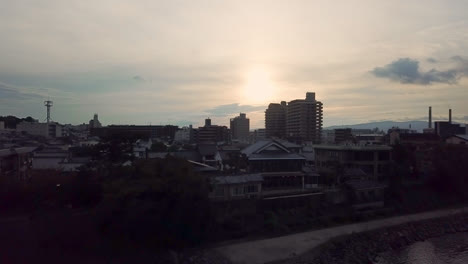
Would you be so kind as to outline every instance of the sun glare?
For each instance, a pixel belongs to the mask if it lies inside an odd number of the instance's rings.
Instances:
[[[246,72],[245,78],[245,82],[242,93],[242,98],[244,102],[251,104],[257,104],[266,103],[270,101],[273,97],[276,89],[269,72],[265,68],[261,67],[255,67]]]

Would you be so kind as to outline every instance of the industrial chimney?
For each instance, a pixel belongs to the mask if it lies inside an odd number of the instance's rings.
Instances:
[[[449,122],[451,125],[452,121],[452,109],[449,109]]]
[[[432,108],[433,107],[429,106],[429,117],[428,124],[428,128],[432,128]]]

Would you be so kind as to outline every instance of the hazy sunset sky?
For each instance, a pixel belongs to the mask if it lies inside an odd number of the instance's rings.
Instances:
[[[307,91],[316,92],[316,98],[324,103],[324,126],[359,123],[376,120],[426,120],[427,106],[432,105],[435,120],[446,118],[449,106],[453,109],[454,120],[468,123],[468,1],[379,1],[373,0],[347,1],[274,1],[213,0],[161,1],[126,1],[0,0],[0,115],[32,116],[43,121],[46,113],[43,101],[49,97],[53,100],[52,119],[62,123],[86,123],[97,112],[103,124],[151,124],[201,125],[205,117],[211,117],[214,124],[228,125],[229,119],[245,111],[250,118],[252,128],[264,127],[264,111],[269,103],[304,98]]]

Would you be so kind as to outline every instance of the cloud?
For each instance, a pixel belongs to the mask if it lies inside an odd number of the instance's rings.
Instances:
[[[215,107],[211,109],[205,110],[206,113],[216,116],[225,116],[235,114],[242,112],[252,112],[266,109],[266,106],[259,106],[245,105],[241,105],[238,103],[231,103],[233,104],[220,105]]]
[[[23,100],[40,97],[39,93],[30,91],[28,91],[19,87],[12,86],[12,85],[1,82],[0,83],[0,97],[1,99],[5,99],[6,101],[15,100]]]
[[[132,79],[139,82],[145,82],[145,79],[138,75],[137,75],[132,78]]]
[[[458,78],[465,74],[462,65],[459,65],[455,68],[444,71],[439,71],[435,69],[432,69],[426,72],[419,71],[419,61],[408,58],[401,58],[393,62],[382,67],[377,67],[372,70],[371,73],[380,78],[386,78],[392,81],[395,81],[406,84],[416,84],[429,85],[433,83],[440,83],[453,84],[457,82]],[[457,58],[458,62],[464,59]],[[464,65],[466,61],[462,61]]]
[[[431,57],[429,58],[427,58],[427,62],[431,63],[435,63],[439,62],[435,59]]]

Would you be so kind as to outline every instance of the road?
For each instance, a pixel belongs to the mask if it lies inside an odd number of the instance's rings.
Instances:
[[[302,254],[336,237],[349,234],[402,224],[410,222],[448,216],[456,214],[468,212],[468,207],[463,208],[439,210],[409,215],[393,217],[389,218],[340,226],[289,235],[275,238],[245,242],[220,247],[213,249],[229,260],[234,264],[258,264],[286,259],[290,257]]]

